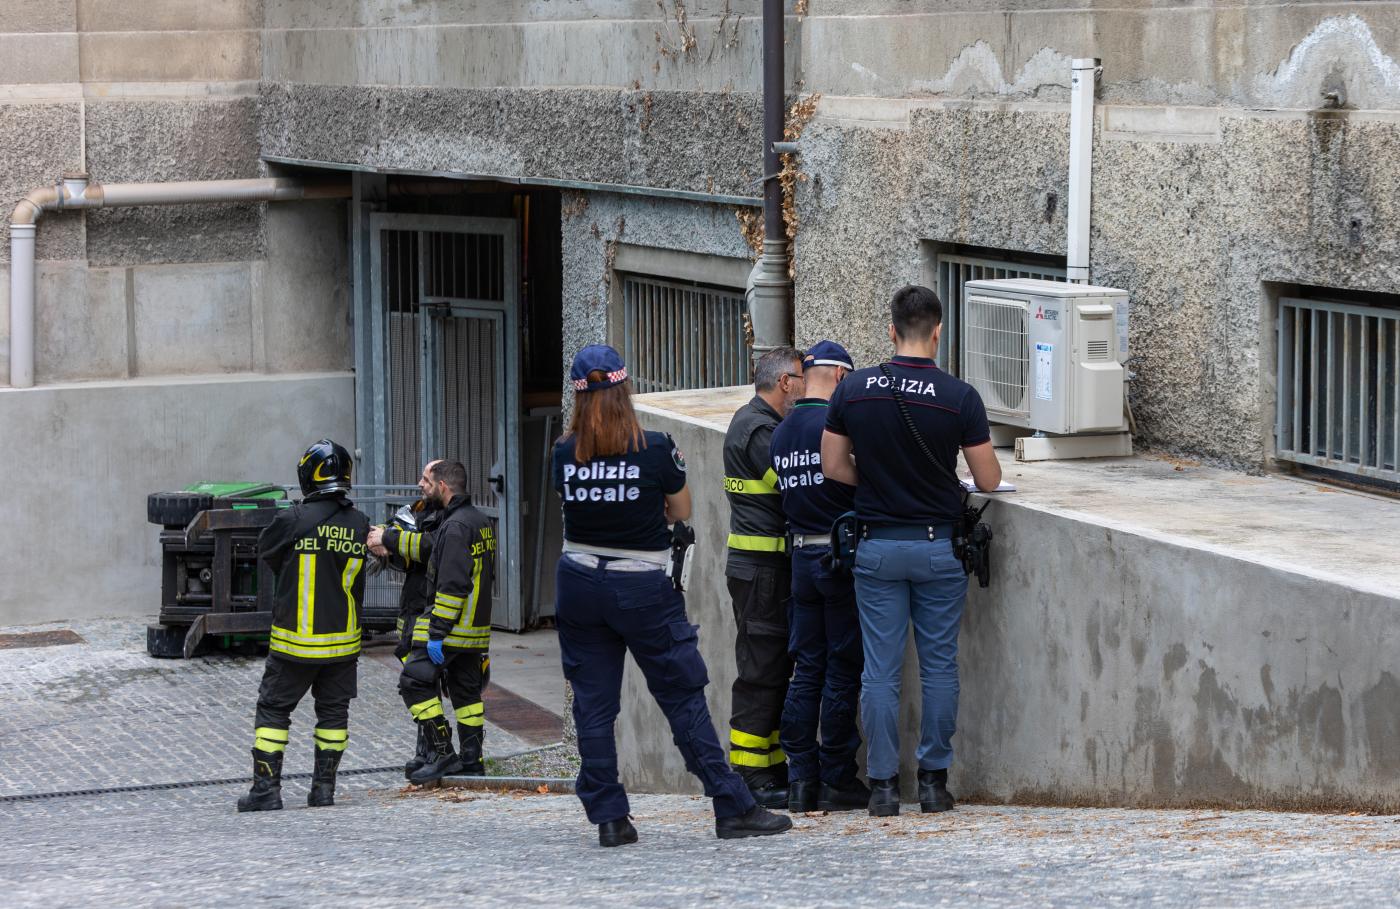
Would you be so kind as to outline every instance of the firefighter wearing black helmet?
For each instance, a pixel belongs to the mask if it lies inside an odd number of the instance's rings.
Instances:
[[[269,652],[257,702],[253,753],[254,771],[251,792],[238,800],[239,812],[282,809],[280,783],[283,755],[288,743],[291,713],[309,690],[314,697],[316,718],[314,774],[307,805],[317,807],[332,805],[337,768],[348,741],[349,703],[356,696],[357,662],[362,640],[357,605],[363,600],[369,519],[352,505],[347,495],[351,487],[352,463],[346,448],[324,438],[308,448],[298,464],[298,478],[304,499],[279,513],[258,539],[258,556],[276,575]]]

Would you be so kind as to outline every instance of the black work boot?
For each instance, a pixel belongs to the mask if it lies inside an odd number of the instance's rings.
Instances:
[[[485,769],[482,757],[484,737],[484,728],[479,726],[469,726],[459,723],[457,727],[460,746],[459,754],[460,770],[461,775],[476,776],[485,776]]]
[[[952,810],[956,804],[954,799],[947,789],[947,769],[925,770],[921,769],[918,774],[918,791],[921,810],[925,813],[934,813]]]
[[[237,808],[239,812],[279,810],[283,807],[281,798],[280,781],[283,759],[283,752],[266,752],[256,749],[252,750],[254,768],[252,785],[248,794],[238,799]]]
[[[880,817],[897,816],[900,812],[900,792],[898,775],[884,780],[871,778],[870,783],[871,792],[868,804],[869,816]]]
[[[638,839],[637,831],[631,822],[629,817],[625,817],[616,820],[605,822],[599,825],[599,842],[602,847],[612,847],[636,843]]]
[[[787,809],[792,812],[809,812],[817,810],[818,804],[818,783],[814,780],[798,780],[789,782]]]
[[[716,836],[721,839],[732,839],[779,834],[787,831],[793,826],[790,817],[772,813],[760,806],[756,806],[744,815],[716,819]]]
[[[780,781],[770,769],[757,770],[741,769],[740,774],[757,804],[761,807],[773,809],[784,809],[788,807],[789,793],[785,778]]]
[[[334,805],[334,797],[337,769],[344,752],[340,750],[318,749],[315,754],[315,758],[312,785],[307,797],[307,807],[327,807]]]
[[[817,808],[822,811],[833,812],[856,810],[869,807],[871,799],[871,790],[856,778],[838,787],[822,783],[817,794]]]
[[[438,716],[431,719],[418,721],[425,734],[429,761],[409,776],[409,781],[420,785],[440,781],[443,776],[460,772],[461,767],[452,745],[451,730],[444,716]]]
[[[416,748],[414,757],[405,763],[404,768],[405,779],[411,779],[412,774],[418,770],[428,762],[428,756],[426,738],[421,724],[418,724],[416,734]]]

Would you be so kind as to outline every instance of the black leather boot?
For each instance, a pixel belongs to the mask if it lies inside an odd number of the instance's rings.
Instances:
[[[790,782],[788,789],[788,810],[792,812],[810,812],[818,809],[818,782],[813,780],[799,780]]]
[[[417,726],[416,739],[416,748],[414,757],[405,763],[404,768],[405,779],[411,779],[412,774],[426,764],[428,759],[426,740],[421,724]]]
[[[823,811],[834,812],[857,810],[870,806],[871,790],[856,778],[838,787],[822,783],[817,793],[817,809]]]
[[[460,745],[459,754],[462,775],[477,776],[485,776],[485,769],[483,759],[484,728],[480,726],[470,726],[459,723],[457,727]]]
[[[772,768],[758,769],[742,768],[739,772],[755,801],[760,807],[774,809],[784,809],[788,807],[789,793],[784,773],[781,781]]]
[[[772,813],[760,806],[756,806],[744,815],[716,819],[716,834],[719,839],[730,839],[772,835],[782,833],[792,828],[792,822],[789,817]]]
[[[616,820],[605,822],[599,825],[599,842],[602,847],[612,847],[636,843],[638,839],[637,831],[627,816]]]
[[[343,755],[343,751],[317,748],[315,756],[312,785],[307,797],[307,807],[328,807],[334,805],[334,796],[338,766]]]
[[[868,804],[870,816],[879,817],[897,816],[900,812],[900,792],[898,776],[883,780],[871,778],[870,783],[871,794]]]
[[[409,781],[420,785],[440,781],[443,776],[460,772],[461,766],[452,746],[451,729],[443,715],[430,719],[418,721],[424,733],[428,752],[428,761],[420,768],[409,776]]]
[[[925,813],[934,813],[952,810],[956,804],[954,799],[947,789],[947,770],[920,770],[918,774],[920,809]]]
[[[284,806],[281,799],[280,781],[283,759],[283,752],[265,752],[254,748],[252,752],[254,769],[252,786],[248,794],[238,799],[237,808],[239,812],[279,810]]]

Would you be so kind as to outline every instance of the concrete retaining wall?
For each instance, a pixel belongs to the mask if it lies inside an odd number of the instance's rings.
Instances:
[[[1302,570],[1296,573],[1228,546],[1213,546],[1035,502],[1033,494],[998,499],[988,514],[997,532],[994,586],[971,593],[961,636],[961,707],[951,788],[960,796],[996,802],[1114,805],[1214,805],[1400,811],[1400,670],[1395,661],[1399,596]],[[719,482],[725,410],[697,418],[643,403],[640,408],[647,428],[670,432],[687,455],[699,547],[688,605],[710,673],[709,703],[722,737],[728,720],[729,688],[734,678],[732,613],[722,577],[728,514]],[[637,670],[629,665],[617,734],[626,785],[645,791],[697,791]],[[917,674],[911,652],[904,676],[902,779],[912,787],[918,723]]]
[[[326,435],[354,449],[353,378],[344,372],[263,377],[206,377],[79,384],[24,390],[0,389],[0,462],[6,470],[0,508],[0,625],[121,614],[155,614],[160,602],[159,528],[146,523],[146,495],[204,480],[250,480],[295,484],[295,462],[308,443]]]

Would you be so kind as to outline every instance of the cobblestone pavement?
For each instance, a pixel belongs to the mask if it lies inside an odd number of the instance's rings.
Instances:
[[[217,655],[189,660],[157,660],[145,654],[145,624],[126,619],[8,628],[0,631],[29,632],[67,626],[83,637],[83,644],[0,650],[0,796],[118,786],[241,777],[249,774],[254,706],[264,660]],[[358,697],[351,705],[350,744],[342,765],[347,769],[401,765],[413,746],[413,724],[397,692],[397,670],[388,662],[362,657],[359,668]],[[314,713],[309,695],[295,711],[286,763],[287,773],[311,771]],[[486,755],[503,758],[532,747],[492,724],[487,716]]]
[[[632,804],[641,843],[603,851],[573,796],[446,791],[400,794],[391,776],[348,778],[334,809],[301,808],[305,783],[286,786],[287,811],[240,816],[231,809],[238,787],[56,800],[0,806],[0,885],[11,908],[66,905],[231,907],[252,905],[365,907],[470,904],[474,906],[840,906],[846,909],[976,905],[1348,906],[1394,904],[1400,891],[1400,827],[1394,819],[1239,812],[1048,809],[965,806],[948,815],[873,819],[861,814],[798,817],[795,831],[779,837],[729,843],[715,839],[706,801],[690,796],[636,796]]]

